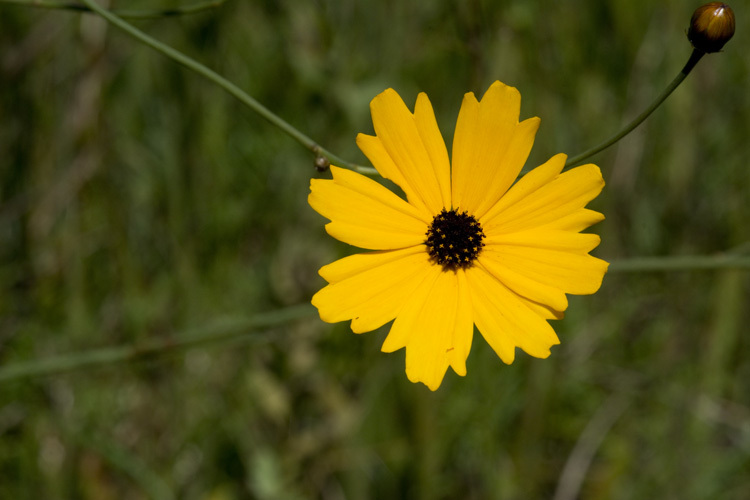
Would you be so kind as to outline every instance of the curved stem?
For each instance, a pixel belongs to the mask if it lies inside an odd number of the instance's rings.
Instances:
[[[309,137],[295,128],[263,105],[230,81],[202,64],[192,59],[173,48],[151,37],[97,4],[94,0],[81,0],[86,6],[109,22],[145,44],[218,85],[269,122],[290,136],[318,157],[324,157],[336,165],[371,174],[375,169],[354,164],[339,157],[322,147]]]
[[[178,16],[198,13],[206,10],[220,7],[227,0],[213,0],[189,5],[166,9],[148,10],[133,10],[113,9],[109,11],[122,18],[139,19],[149,19],[154,18]],[[68,10],[82,12],[91,12],[91,9],[85,5],[78,3],[49,0],[0,0],[0,3],[7,3],[39,8]]]
[[[249,318],[226,319],[188,333],[165,339],[153,339],[142,343],[104,348],[11,364],[0,368],[0,383],[31,377],[44,376],[86,368],[138,360],[147,357],[174,353],[198,346],[219,343],[243,338],[257,342],[269,340],[269,337],[260,333],[249,335],[251,331],[279,326],[290,322],[315,316],[316,311],[310,304],[304,304],[257,315]],[[750,256],[744,255],[725,254],[716,256],[648,257],[615,260],[610,264],[609,272],[665,272],[728,269],[750,269]]]
[[[676,256],[654,257],[641,257],[613,260],[607,272],[660,272],[728,269],[750,269],[750,256],[724,254],[713,256]]]
[[[90,367],[137,360],[145,357],[181,351],[201,345],[211,344],[246,337],[255,341],[268,340],[270,337],[257,333],[248,337],[250,331],[274,327],[298,320],[314,316],[316,311],[311,305],[305,304],[300,306],[294,306],[267,313],[263,313],[249,318],[241,318],[227,319],[174,338],[160,339],[152,339],[142,343],[96,349],[85,352],[74,353],[6,365],[0,369],[0,382],[59,373]]]
[[[565,165],[566,168],[582,163],[584,160],[607,148],[620,140],[631,132],[639,125],[657,108],[664,102],[667,98],[682,82],[705,53],[696,49],[694,49],[688,61],[680,72],[651,104],[651,105],[640,114],[616,134],[604,142],[578,155],[568,159]]]

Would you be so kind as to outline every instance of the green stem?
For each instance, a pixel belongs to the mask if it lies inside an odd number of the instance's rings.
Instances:
[[[309,303],[299,306],[294,306],[267,313],[263,313],[249,318],[237,318],[222,321],[173,338],[165,339],[151,339],[141,343],[130,345],[110,347],[11,364],[0,368],[0,382],[59,373],[90,367],[137,360],[145,357],[180,351],[206,344],[212,344],[245,337],[254,341],[268,340],[268,336],[257,333],[249,337],[249,331],[274,327],[315,315],[315,310]]]
[[[227,0],[212,0],[206,2],[166,9],[150,10],[133,10],[113,9],[109,11],[122,18],[139,19],[149,19],[154,18],[178,16],[198,13],[206,10],[220,7]],[[91,12],[90,8],[79,3],[55,1],[51,0],[0,0],[0,3],[7,3],[39,8],[70,10],[81,12]]]
[[[0,382],[4,382],[32,377],[49,375],[91,367],[138,360],[147,357],[172,353],[203,345],[212,344],[243,338],[258,342],[268,340],[269,337],[259,333],[249,336],[250,331],[278,326],[289,322],[315,316],[315,310],[311,305],[305,304],[256,315],[255,317],[225,320],[170,339],[155,339],[132,345],[110,347],[11,364],[0,368]],[[611,263],[609,271],[614,273],[635,272],[662,272],[731,269],[750,269],[750,256],[726,254],[714,256],[648,257],[616,260]]]
[[[373,174],[374,168],[357,165],[342,159],[324,148],[271,111],[230,81],[202,64],[192,59],[173,48],[151,37],[117,16],[99,6],[94,0],[82,0],[91,10],[138,40],[218,85],[269,122],[293,138],[318,157],[324,157],[334,164],[368,174]]]
[[[614,260],[609,267],[609,272],[661,272],[729,269],[750,269],[750,256],[725,254],[713,256],[678,256],[656,257],[642,257]]]
[[[640,114],[620,131],[609,139],[602,143],[578,155],[568,159],[565,165],[566,168],[579,164],[590,157],[614,144],[634,130],[640,124],[656,109],[664,102],[667,98],[683,81],[705,53],[696,49],[694,49],[688,61],[680,72],[653,102]]]

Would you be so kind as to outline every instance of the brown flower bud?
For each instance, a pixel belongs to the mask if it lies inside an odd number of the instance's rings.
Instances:
[[[327,170],[330,166],[330,161],[325,157],[321,155],[317,155],[314,162],[315,167],[318,172],[323,172]]]
[[[719,2],[711,2],[696,9],[692,16],[691,23],[687,36],[694,48],[706,53],[718,52],[732,37],[735,31],[735,18],[732,9],[726,4]]]

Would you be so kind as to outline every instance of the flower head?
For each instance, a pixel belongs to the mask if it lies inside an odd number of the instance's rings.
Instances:
[[[546,358],[559,339],[547,320],[561,318],[568,305],[566,294],[591,294],[598,290],[609,264],[587,254],[601,242],[598,236],[579,232],[605,217],[584,207],[605,185],[598,167],[590,164],[561,173],[566,157],[560,153],[515,182],[528,156],[540,121],[536,117],[519,122],[520,95],[516,89],[495,81],[479,102],[471,92],[465,95],[458,118],[450,160],[427,95],[419,93],[413,114],[393,89],[387,89],[370,102],[376,136],[358,134],[357,144],[382,176],[396,183],[405,193],[406,201],[375,181],[357,173],[332,166],[333,180],[311,180],[310,206],[331,221],[326,226],[327,233],[343,242],[374,251],[352,255],[319,269],[328,284],[311,299],[325,322],[350,321],[354,333],[369,332],[395,319],[381,349],[387,353],[406,347],[406,372],[409,379],[437,390],[449,366],[464,376],[475,325],[500,358],[509,365],[514,360],[516,346],[535,357]]]
[[[694,48],[703,52],[708,53],[718,52],[733,37],[735,30],[735,18],[732,9],[726,4],[719,2],[711,2],[696,9],[692,15],[691,22],[688,32],[688,38]]]

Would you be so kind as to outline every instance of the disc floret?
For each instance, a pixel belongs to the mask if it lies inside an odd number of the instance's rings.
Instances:
[[[426,233],[427,239],[425,243],[430,257],[433,262],[442,266],[445,271],[469,268],[477,258],[484,246],[485,235],[480,224],[477,219],[466,211],[460,211],[456,209],[448,210],[444,209],[435,216]]]

